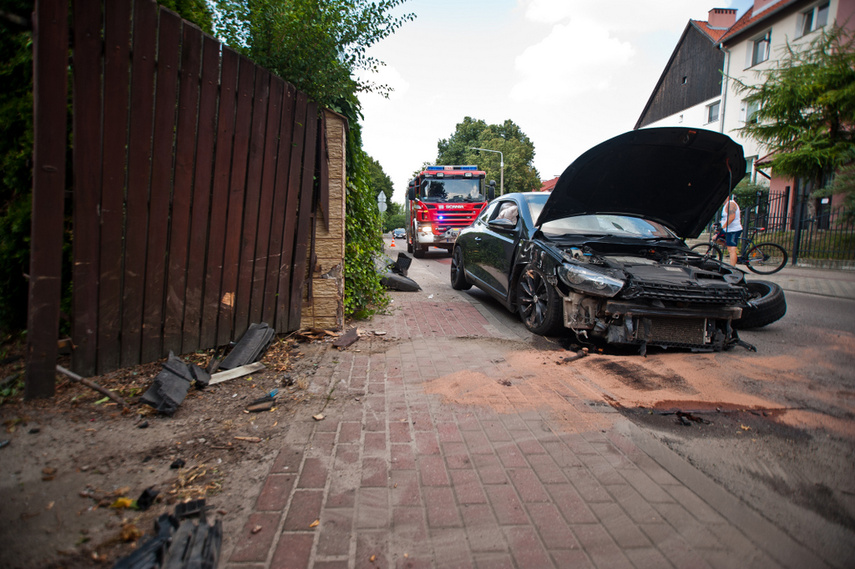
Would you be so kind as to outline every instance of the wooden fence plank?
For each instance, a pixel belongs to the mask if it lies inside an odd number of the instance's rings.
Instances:
[[[24,395],[27,399],[51,397],[55,391],[55,373],[61,287],[61,266],[64,206],[66,137],[64,128],[57,126],[67,124],[68,2],[64,0],[36,0],[33,32],[34,66],[33,92],[34,114],[33,188],[31,243],[26,379]],[[56,136],[57,129],[64,136]]]
[[[217,327],[217,344],[223,345],[231,341],[234,322],[243,216],[246,187],[246,179],[249,145],[254,82],[256,67],[248,58],[240,57],[234,141],[232,152],[232,168],[229,189],[228,210],[225,241],[220,309]]]
[[[292,269],[294,254],[301,182],[303,149],[306,125],[306,114],[307,98],[305,94],[298,91],[296,95],[292,144],[287,193],[287,197],[280,263],[276,320],[276,331],[280,333],[289,331],[290,320],[289,316]]]
[[[115,369],[120,366],[121,292],[122,270],[126,149],[128,142],[128,101],[130,76],[129,72],[130,4],[126,2],[108,2],[105,7],[104,105],[103,116],[103,147],[101,161],[102,186],[100,212],[101,219],[100,252],[100,275],[97,336],[98,348],[97,368],[99,373]]]
[[[284,84],[285,89],[283,98],[281,119],[278,132],[279,140],[276,169],[274,198],[271,209],[272,215],[270,234],[268,269],[266,279],[262,316],[261,320],[268,323],[275,328],[275,319],[278,296],[277,292],[280,273],[284,224],[287,211],[287,195],[292,144],[292,136],[294,124],[294,106],[296,91],[293,85]],[[280,78],[275,79],[280,82],[284,83]]]
[[[163,352],[180,352],[182,347],[181,336],[184,314],[190,226],[190,214],[195,156],[199,85],[202,39],[201,29],[184,21],[182,28],[181,61],[179,75],[179,92],[175,155],[174,185],[172,198],[168,264],[163,335]]]
[[[270,74],[267,70],[259,67],[256,69],[248,164],[244,205],[243,225],[235,310],[235,321],[233,333],[235,338],[240,338],[249,326],[249,312],[252,290],[252,278],[254,270],[259,211],[260,189],[263,165],[266,126],[268,121],[268,110]]]
[[[303,299],[303,289],[308,277],[306,273],[307,264],[308,244],[310,240],[314,201],[317,159],[317,140],[319,124],[318,115],[318,107],[316,103],[310,102],[307,107],[305,139],[301,177],[301,182],[299,216],[294,253],[293,268],[290,298],[289,321],[288,330],[295,330],[299,328],[301,316],[301,307]]]
[[[252,280],[252,288],[249,321],[254,322],[262,322],[262,318],[265,290],[266,277],[268,269],[269,251],[271,236],[271,223],[275,186],[276,162],[277,148],[284,91],[284,82],[275,77],[271,77],[268,119],[264,148],[263,169],[261,183],[261,194],[259,202],[259,216],[255,256],[255,264]],[[272,320],[268,324],[273,325]]]
[[[100,163],[101,157],[101,2],[89,0],[75,0],[73,8],[74,37],[73,98],[73,139],[74,151],[73,162],[74,184],[73,219],[73,251],[72,340],[75,347],[72,360],[72,370],[86,376],[94,375],[96,369],[99,263],[99,209],[101,194]]]
[[[195,171],[193,191],[190,235],[182,342],[182,354],[199,349],[200,329],[206,260],[206,240],[211,200],[211,186],[213,174],[213,157],[216,134],[217,103],[220,59],[219,42],[208,36],[204,36],[202,74],[199,101],[199,113]]]
[[[164,309],[164,291],[167,263],[170,197],[172,189],[172,162],[174,154],[175,120],[176,115],[178,58],[180,42],[180,18],[171,11],[161,8],[159,21],[158,50],[152,162],[152,175],[149,201],[148,232],[142,342],[142,361],[154,361],[163,355],[162,332]]]
[[[235,124],[235,116],[239,55],[229,48],[222,48],[222,72],[217,127],[217,138],[211,201],[211,211],[208,238],[208,250],[206,262],[206,273],[203,310],[201,322],[200,341],[202,346],[217,346],[218,315],[222,296],[222,278],[228,204],[229,186],[231,175],[231,161]]]
[[[152,129],[154,102],[154,69],[157,22],[156,4],[150,0],[139,0],[134,3],[131,101],[128,146],[128,186],[126,204],[126,211],[121,346],[121,365],[125,366],[139,364],[140,358],[146,254],[146,233],[148,221],[148,191],[151,173]]]

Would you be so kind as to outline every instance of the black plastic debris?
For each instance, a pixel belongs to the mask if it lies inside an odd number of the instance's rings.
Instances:
[[[155,487],[150,487],[145,489],[137,500],[136,502],[138,510],[144,511],[148,510],[154,502],[159,492],[153,489]]]
[[[257,323],[251,325],[231,351],[219,365],[219,369],[229,370],[258,361],[268,349],[275,335],[275,331],[266,323]]]
[[[208,523],[205,513],[204,499],[176,505],[175,515],[163,514],[155,522],[155,535],[132,553],[116,563],[113,569],[215,569],[218,564],[222,540],[222,523],[217,519],[213,525]]]
[[[171,463],[170,468],[171,469],[178,469],[183,467],[187,464],[186,463],[184,459],[178,458]]]
[[[155,536],[148,540],[126,557],[120,559],[114,564],[113,569],[143,569],[158,568],[162,566],[162,562],[169,547],[173,530],[177,527],[176,520],[168,514],[162,514],[155,522]]]
[[[198,366],[194,364],[187,364],[170,352],[168,360],[164,363],[161,372],[156,376],[152,385],[141,398],[142,402],[149,405],[158,411],[167,415],[173,415],[185,398],[190,387],[194,382],[198,388],[206,386],[210,380],[210,375]]]
[[[270,410],[275,406],[276,396],[279,390],[275,389],[268,394],[268,395],[254,400],[245,407],[248,412],[258,412]]]
[[[386,267],[387,273],[381,276],[381,284],[388,289],[409,292],[417,291],[421,290],[420,286],[413,280],[406,276],[413,259],[404,253],[399,253],[396,261],[387,263]]]

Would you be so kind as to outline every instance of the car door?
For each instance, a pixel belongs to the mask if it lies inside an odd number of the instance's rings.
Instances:
[[[522,225],[520,210],[520,205],[515,199],[500,199],[487,218],[483,229],[478,236],[479,253],[476,260],[478,276],[491,293],[500,298],[507,299],[509,290],[510,273]]]
[[[466,229],[458,238],[456,243],[463,249],[465,271],[477,282],[479,288],[484,279],[484,275],[481,266],[481,249],[487,227],[487,221],[496,212],[497,202],[492,202],[483,210],[470,227]]]

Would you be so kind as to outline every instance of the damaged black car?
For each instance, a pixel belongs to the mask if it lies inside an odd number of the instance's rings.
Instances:
[[[671,127],[632,131],[609,140],[585,152],[564,171],[551,193],[536,192],[508,194],[491,201],[471,226],[461,231],[453,250],[450,276],[453,289],[462,290],[477,286],[520,315],[529,331],[548,336],[569,329],[582,341],[638,346],[643,354],[649,346],[686,348],[695,351],[719,351],[738,344],[753,348],[739,339],[736,329],[764,326],[781,318],[787,310],[782,290],[774,282],[746,281],[744,271],[690,250],[684,239],[698,236],[746,171],[742,147],[724,134],[704,130]]]

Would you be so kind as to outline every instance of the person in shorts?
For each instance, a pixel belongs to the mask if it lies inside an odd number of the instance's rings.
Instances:
[[[743,228],[741,224],[741,214],[740,209],[735,200],[729,198],[722,210],[721,225],[724,236],[725,245],[727,248],[731,265],[735,266],[737,264],[738,256],[737,244]]]

